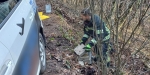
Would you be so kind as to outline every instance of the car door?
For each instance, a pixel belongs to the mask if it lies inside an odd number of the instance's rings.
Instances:
[[[1,38],[0,36],[0,41],[9,49],[10,53],[11,54],[14,61],[14,66],[15,66],[13,70],[14,70],[13,75],[36,75],[36,72],[38,68],[39,62],[39,58],[38,41],[38,35],[39,35],[38,31],[38,27],[35,20],[34,16],[36,12],[36,8],[34,0],[19,0],[15,6],[12,11],[13,11],[11,15],[7,20],[5,24],[1,29],[2,31],[0,34]],[[1,34],[2,33],[4,33],[6,34]]]
[[[14,66],[14,64],[11,56],[8,50],[4,45],[0,43],[0,75],[7,75],[12,74],[12,70]]]

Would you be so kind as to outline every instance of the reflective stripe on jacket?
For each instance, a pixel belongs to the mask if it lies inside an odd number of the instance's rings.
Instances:
[[[101,35],[103,40],[101,41],[106,41],[110,39],[110,32],[108,28],[107,28],[105,23],[102,21],[98,15],[94,15],[94,21],[93,19],[90,21],[84,21],[84,26],[85,24],[84,29],[84,34],[82,39],[82,43],[85,44],[89,37],[90,37],[94,38],[88,43],[92,46],[93,46],[97,43],[96,38],[96,34],[99,38]],[[95,23],[95,27],[93,27],[93,23]]]

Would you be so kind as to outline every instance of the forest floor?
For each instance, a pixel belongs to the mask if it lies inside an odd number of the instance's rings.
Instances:
[[[74,54],[73,50],[74,48],[80,40],[82,35],[81,35],[83,31],[82,32],[82,27],[83,27],[79,20],[76,16],[72,15],[71,9],[64,6],[60,2],[53,0],[51,4],[52,4],[52,13],[48,14],[45,13],[45,5],[48,4],[46,1],[40,0],[35,0],[37,1],[38,9],[40,12],[44,12],[44,15],[46,15],[50,16],[50,18],[45,20],[43,20],[44,29],[44,33],[46,37],[47,47],[46,51],[47,67],[46,72],[43,74],[41,75],[97,75],[97,71],[97,67],[93,64],[92,66],[89,66],[93,68],[89,68],[88,64],[84,67],[80,66],[78,63],[77,58],[78,56]],[[124,60],[127,61],[126,67],[125,65],[126,70],[124,73],[124,75],[150,75],[150,71],[148,69],[143,63],[138,56],[137,58],[130,57],[128,60]],[[123,60],[125,57],[125,56],[129,56],[131,55],[130,51],[126,52],[122,56]],[[114,72],[113,69],[109,75],[113,75]],[[92,73],[93,71],[94,69],[96,72],[94,73]],[[132,73],[131,72],[130,74],[131,70],[133,70]],[[91,74],[89,73],[90,71],[91,73]],[[113,59],[113,54],[112,57]],[[137,63],[134,63],[135,62]]]

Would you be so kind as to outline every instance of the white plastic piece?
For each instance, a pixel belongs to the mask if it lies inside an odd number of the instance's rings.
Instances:
[[[78,45],[74,50],[75,53],[80,56],[81,55],[86,51],[82,48],[86,47],[82,44],[80,45]]]
[[[49,4],[45,5],[46,14],[47,13],[51,13],[51,6],[52,5]]]
[[[78,61],[78,63],[82,66],[84,66],[84,62],[82,61]]]

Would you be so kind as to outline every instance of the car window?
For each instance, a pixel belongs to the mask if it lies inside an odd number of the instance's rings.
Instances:
[[[3,20],[7,17],[10,12],[14,7],[17,3],[17,0],[2,0],[4,1],[0,1],[0,22],[1,24]]]

